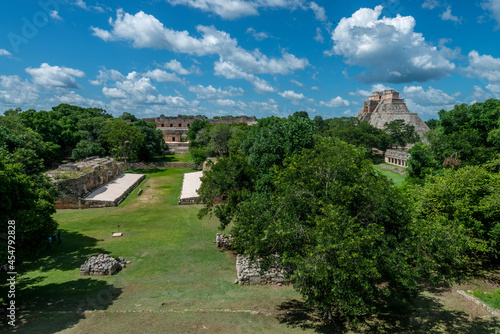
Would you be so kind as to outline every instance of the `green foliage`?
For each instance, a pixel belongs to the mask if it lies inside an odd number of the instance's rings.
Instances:
[[[292,155],[285,160],[283,168],[275,167],[272,179],[275,190],[269,193],[255,192],[246,200],[242,202],[236,216],[233,230],[234,244],[238,251],[273,261],[275,253],[280,255],[288,277],[310,305],[331,316],[332,312],[351,319],[362,313],[371,311],[377,299],[391,293],[402,297],[411,295],[416,287],[415,276],[417,271],[410,266],[412,252],[407,249],[409,230],[406,225],[411,221],[409,207],[403,195],[384,177],[373,171],[370,161],[366,160],[364,152],[338,140],[318,138],[314,147]],[[380,287],[383,281],[387,284],[385,288]]]
[[[446,111],[442,109],[439,113],[440,119],[438,128],[433,132],[429,138],[430,147],[433,152],[435,157],[442,163],[445,159],[452,157],[460,160],[463,165],[473,165],[482,164],[494,157],[499,148],[498,132],[500,113],[500,100],[489,99],[483,103],[476,103],[472,105],[468,105],[464,104],[455,106],[452,110]]]
[[[435,119],[430,119],[426,121],[425,122],[425,123],[431,130],[437,128],[439,125],[439,120]]]
[[[368,153],[372,153],[372,148],[377,148],[380,150],[385,151],[389,144],[389,136],[384,131],[374,127],[366,122],[359,121],[356,117],[342,117],[328,120],[328,130],[325,131],[324,135],[334,137],[358,147],[364,147]]]
[[[472,292],[473,295],[481,300],[486,304],[491,307],[496,309],[500,309],[500,289],[496,289],[491,292],[475,291]]]
[[[139,155],[139,150],[145,140],[144,134],[130,123],[125,122],[123,119],[112,119],[107,121],[102,130],[102,136],[104,141],[108,146],[109,152],[115,157],[124,159],[124,161],[137,159]]]
[[[436,170],[440,167],[435,160],[432,152],[428,146],[422,142],[415,144],[408,152],[412,155],[407,161],[408,168],[407,169],[407,174],[409,178],[414,178],[421,179],[428,175],[432,174],[432,172]]]
[[[0,227],[3,232],[0,236],[1,244],[5,246],[0,249],[0,263],[7,264],[7,242],[8,220],[15,220],[15,257],[18,265],[29,256],[36,254],[46,246],[47,238],[57,229],[57,224],[51,216],[55,211],[54,203],[56,191],[51,182],[44,176],[40,174],[27,175],[22,165],[18,163],[10,163],[0,151]]]
[[[408,195],[414,196],[415,210],[415,218],[430,222],[438,220],[445,224],[459,228],[468,239],[468,248],[475,253],[488,253],[493,256],[498,256],[500,250],[497,238],[500,226],[496,226],[500,220],[500,176],[496,173],[489,172],[486,168],[479,166],[469,166],[454,170],[445,170],[442,176],[431,177],[424,186],[412,188]]]
[[[308,118],[300,117],[292,117],[287,120],[283,119],[270,118],[267,127],[265,122],[259,122],[259,126],[254,133],[250,133],[247,139],[252,144],[248,149],[250,164],[256,168],[262,173],[267,173],[272,166],[276,165],[281,166],[285,157],[300,151],[304,148],[310,148],[314,146],[314,137],[315,129],[313,121]]]
[[[144,161],[149,161],[153,160],[155,156],[162,154],[165,149],[166,144],[163,138],[162,130],[157,130],[155,125],[142,120],[135,120],[132,124],[134,128],[140,131],[144,138],[140,143],[138,147],[138,151],[137,156],[139,160]]]
[[[205,172],[202,178],[202,184],[198,192],[200,196],[198,201],[203,203],[204,207],[200,212],[199,216],[200,218],[209,213],[214,213],[221,223],[221,228],[224,229],[231,221],[238,208],[239,204],[248,196],[253,189],[255,178],[255,171],[247,162],[247,157],[244,155],[232,154],[227,157],[220,158],[215,164],[211,165],[210,170]]]
[[[397,147],[404,147],[408,144],[412,144],[418,142],[420,139],[418,134],[417,134],[413,125],[406,124],[404,120],[395,120],[385,124],[385,131],[389,136],[389,141],[391,145],[395,145]]]
[[[195,141],[196,139],[197,133],[201,130],[205,128],[209,128],[211,126],[210,122],[203,120],[199,120],[197,119],[192,122],[190,126],[187,134],[188,136],[190,141]]]
[[[71,158],[75,160],[80,160],[84,159],[88,157],[97,156],[104,156],[106,152],[104,148],[98,143],[83,139],[77,143],[76,147],[73,149]]]

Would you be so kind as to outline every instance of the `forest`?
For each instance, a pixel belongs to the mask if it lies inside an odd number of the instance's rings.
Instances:
[[[208,157],[217,157],[217,161],[203,177],[199,200],[203,205],[198,216],[213,215],[220,221],[220,228],[234,237],[233,247],[238,252],[271,264],[277,254],[288,279],[307,302],[328,320],[335,316],[355,322],[359,315],[373,312],[376,306],[391,298],[410,300],[418,293],[419,283],[450,284],[467,279],[478,269],[497,265],[500,248],[500,201],[499,182],[500,160],[500,100],[491,99],[481,103],[457,105],[449,111],[441,110],[437,118],[426,122],[431,129],[423,138],[419,138],[413,127],[398,121],[387,124],[383,131],[351,117],[324,119],[318,115],[312,119],[302,110],[285,118],[271,117],[259,119],[257,125],[235,124],[212,124],[203,120],[195,120],[189,129],[190,151],[194,162],[200,164]],[[70,159],[78,160],[91,156],[112,156],[125,161],[149,161],[161,156],[166,148],[160,130],[128,113],[116,118],[101,109],[59,105],[48,111],[9,109],[0,119],[0,224],[5,232],[8,219],[23,221],[18,230],[19,261],[28,256],[36,256],[41,244],[58,225],[53,218],[55,189],[43,173],[55,163]],[[374,170],[373,164],[381,159],[380,153],[389,148],[403,147],[413,144],[404,185],[397,187],[386,177]],[[3,248],[0,252],[0,263],[7,263],[8,253]]]

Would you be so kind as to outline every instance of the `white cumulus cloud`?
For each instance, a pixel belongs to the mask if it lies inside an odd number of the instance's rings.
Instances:
[[[469,62],[469,67],[465,68],[465,72],[469,77],[473,77],[482,78],[487,80],[491,82],[500,82],[500,58],[495,58],[490,55],[480,55],[477,51],[473,50],[468,54]]]
[[[11,53],[8,51],[4,49],[0,49],[0,56],[4,56],[3,55],[7,56],[11,56]]]
[[[430,87],[426,90],[421,86],[405,86],[403,90],[405,100],[406,99],[410,99],[417,104],[424,106],[436,105],[437,106],[453,104],[456,100],[455,97],[449,95],[441,90]]]
[[[438,78],[449,75],[455,68],[455,64],[449,61],[438,48],[426,42],[422,34],[414,31],[415,19],[411,16],[402,16],[398,14],[395,18],[380,17],[383,7],[378,5],[375,9],[361,8],[348,18],[343,17],[331,35],[334,42],[333,53],[343,57],[347,64],[360,66],[368,68],[368,72],[364,72],[356,78],[362,81],[369,83],[378,81],[383,82],[400,83],[416,81],[420,82]]]
[[[496,20],[497,24],[495,30],[500,29],[500,0],[487,0],[481,3],[482,8],[488,11],[489,11],[490,15]]]
[[[351,104],[350,103],[349,101],[344,99],[339,96],[335,97],[337,98],[332,98],[331,100],[327,101],[320,101],[317,106],[331,108],[347,107]]]
[[[230,86],[225,90],[221,88],[216,88],[211,85],[205,86],[199,84],[197,85],[193,85],[188,87],[189,91],[196,94],[198,99],[212,99],[217,98],[221,99],[222,98],[240,95],[244,93],[244,89]]]
[[[197,31],[202,35],[201,39],[193,37],[186,31],[178,31],[167,28],[156,18],[141,11],[133,15],[118,10],[116,20],[109,20],[113,28],[109,31],[93,27],[94,35],[106,41],[124,40],[131,41],[133,46],[137,48],[152,48],[165,49],[175,52],[202,56],[215,54],[239,67],[243,71],[254,74],[261,73],[281,74],[285,75],[296,70],[301,70],[310,65],[306,58],[299,58],[284,51],[281,58],[269,58],[258,50],[248,51],[239,46],[237,40],[230,37],[228,33],[218,30],[212,26],[197,26]]]
[[[37,86],[33,84],[26,80],[23,81],[19,76],[15,75],[10,76],[4,75],[0,75],[0,102],[8,106],[19,106],[24,105],[35,102],[39,99],[39,90]]]
[[[77,84],[75,77],[84,77],[85,73],[81,70],[64,67],[56,66],[51,66],[46,63],[42,63],[39,68],[26,68],[26,72],[31,75],[35,84],[46,87],[78,88],[82,88]]]
[[[215,14],[225,19],[235,19],[247,16],[252,16],[259,15],[259,9],[265,9],[269,8],[274,9],[285,9],[294,10],[298,8],[306,9],[309,7],[304,0],[166,0],[173,5],[183,5],[203,11]],[[313,9],[318,20],[324,16],[320,9],[316,9],[310,8]],[[323,8],[317,5],[316,5],[316,7]]]

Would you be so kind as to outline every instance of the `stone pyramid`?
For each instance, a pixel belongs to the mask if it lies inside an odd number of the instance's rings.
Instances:
[[[380,129],[385,129],[385,124],[395,120],[404,120],[406,124],[414,125],[416,131],[422,139],[424,133],[430,130],[428,126],[424,123],[417,113],[410,113],[403,99],[399,99],[399,93],[392,89],[388,90],[380,91],[371,93],[368,100],[364,102],[361,112],[357,116],[358,119],[362,121],[366,121],[373,126]]]

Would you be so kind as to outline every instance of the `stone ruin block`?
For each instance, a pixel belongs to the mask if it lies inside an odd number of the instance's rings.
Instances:
[[[284,270],[278,265],[278,259],[276,259],[275,264],[270,266],[267,271],[261,270],[260,264],[261,260],[259,259],[252,263],[250,263],[248,256],[237,255],[236,264],[238,283],[240,285],[265,285],[269,284],[281,286],[288,283],[285,279],[284,274]]]
[[[79,167],[77,165],[73,164],[63,164],[59,166],[58,169],[62,171],[78,171],[79,169]]]
[[[130,263],[130,261],[126,261],[123,257],[119,257],[117,260],[107,254],[100,254],[97,256],[93,256],[86,261],[80,268],[80,275],[102,276],[109,275],[114,275],[122,269],[126,267],[126,264]]]
[[[232,234],[223,234],[217,233],[216,236],[216,246],[222,249],[231,249],[231,244],[233,239]]]

